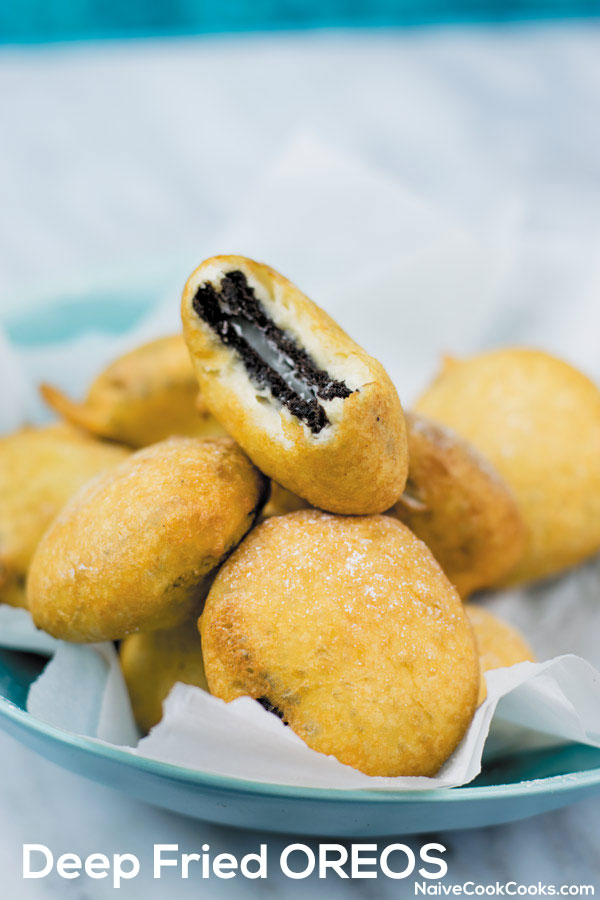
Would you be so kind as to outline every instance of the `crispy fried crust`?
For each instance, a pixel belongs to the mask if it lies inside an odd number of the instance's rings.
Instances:
[[[263,518],[268,518],[272,516],[283,515],[287,513],[307,508],[309,504],[299,496],[294,494],[275,482],[271,482],[271,489],[269,501],[265,506],[263,510]]]
[[[511,666],[524,661],[535,661],[535,657],[531,648],[520,633],[512,626],[499,619],[483,607],[473,603],[465,604],[465,610],[473,628],[480,659],[481,674],[478,705],[482,703],[487,697],[487,688],[484,673],[494,669]]]
[[[195,621],[189,620],[176,628],[132,635],[122,641],[120,647],[120,661],[136,721],[142,731],[147,732],[162,719],[162,705],[175,683],[180,682],[208,690],[203,661],[200,636]]]
[[[25,428],[0,439],[0,601],[12,605],[25,606],[24,589],[26,573],[37,544],[53,518],[72,495],[93,476],[122,462],[130,453],[124,448],[100,442],[68,425],[55,425],[42,428]]]
[[[515,584],[552,575],[580,562],[600,550],[600,391],[589,379],[568,364],[541,351],[519,348],[498,350],[463,360],[452,360],[417,402],[417,410],[451,427],[489,458],[512,489],[529,532],[524,555],[502,583]]]
[[[406,415],[409,449],[409,475],[404,495],[390,512],[406,524],[430,549],[463,598],[477,590],[494,584],[514,567],[525,548],[526,530],[512,492],[491,465],[470,445],[450,430],[414,413]]]
[[[14,607],[23,608],[27,608],[27,600],[24,577],[19,577],[5,586],[0,592],[0,602]]]
[[[146,446],[174,435],[206,437],[222,436],[226,433],[198,397],[198,387],[185,342],[181,334],[158,339],[130,351],[110,364],[93,382],[84,401],[79,403],[72,400],[59,390],[47,384],[41,385],[40,391],[46,403],[62,418],[96,435],[118,441],[136,448]]]
[[[79,642],[119,639],[133,632],[173,627],[198,612],[207,588],[207,577],[241,539],[257,517],[266,499],[268,488],[266,480],[230,439],[208,440],[189,438],[173,438],[135,453],[121,465],[90,483],[68,503],[42,539],[32,562],[28,582],[28,602],[35,624],[58,638]]]
[[[209,407],[260,469],[290,491],[321,508],[347,514],[383,512],[399,498],[405,483],[408,462],[405,427],[398,394],[382,366],[346,335],[334,321],[284,277],[268,267],[240,256],[218,256],[204,262],[188,279],[182,296],[182,316],[185,335],[204,398]],[[304,348],[319,366],[354,390],[348,398],[331,401],[327,409],[332,424],[315,437],[304,424],[253,385],[236,353],[222,343],[194,311],[193,301],[199,286],[210,282],[218,289],[223,275],[236,270],[242,271],[272,321]]]
[[[206,674],[211,692],[227,702],[245,694],[268,702],[309,746],[371,775],[434,775],[460,742],[468,727],[475,708],[479,679],[479,665],[472,632],[458,595],[427,548],[402,524],[389,516],[351,517],[332,516],[317,510],[305,510],[265,520],[246,539],[219,572],[209,594],[200,622]]]

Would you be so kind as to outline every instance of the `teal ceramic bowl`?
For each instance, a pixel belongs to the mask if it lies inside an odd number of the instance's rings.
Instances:
[[[38,656],[9,650],[0,650],[0,726],[23,744],[66,769],[156,805],[203,820],[243,828],[283,833],[356,837],[400,835],[486,826],[524,818],[560,807],[600,791],[600,750],[581,745],[521,754],[485,767],[479,777],[467,787],[415,793],[359,790],[315,789],[273,785],[210,774],[133,756],[123,750],[56,729],[33,718],[24,710],[29,685],[39,674],[46,660]],[[113,290],[79,292],[77,298],[36,304],[35,327],[32,331],[31,306],[5,323],[10,336],[18,343],[60,341],[80,330],[101,327],[114,333],[128,327],[153,300],[156,294],[137,291]],[[99,321],[98,310],[104,311]]]
[[[600,790],[600,750],[576,744],[559,750],[524,754],[488,768],[468,787],[416,793],[360,790],[312,789],[272,785],[208,774],[165,763],[131,756],[126,751],[59,730],[31,717],[24,709],[29,684],[42,671],[43,658],[15,651],[0,650],[0,725],[19,741],[64,768],[153,804],[199,819],[236,827],[283,833],[357,837],[398,835],[484,826],[516,820],[563,806]]]

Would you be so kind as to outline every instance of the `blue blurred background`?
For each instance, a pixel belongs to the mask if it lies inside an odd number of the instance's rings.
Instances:
[[[125,37],[197,33],[325,27],[374,27],[411,25],[438,22],[498,21],[561,17],[595,16],[600,13],[600,0],[125,0],[3,0],[0,4],[0,38],[6,42],[27,42],[114,37]]]

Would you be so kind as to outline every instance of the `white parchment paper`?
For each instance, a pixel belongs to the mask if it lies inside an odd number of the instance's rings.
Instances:
[[[486,234],[474,234],[384,175],[303,133],[293,140],[281,158],[254,189],[225,233],[199,252],[198,260],[214,252],[237,252],[263,259],[290,276],[340,321],[343,326],[386,365],[406,406],[434,372],[441,352],[466,353],[498,343],[534,343],[562,354],[598,378],[600,362],[592,335],[600,270],[584,270],[566,235],[561,254],[552,253],[553,264],[570,288],[569,297],[548,297],[547,280],[536,282],[534,264],[553,248],[519,244],[519,210],[511,197]],[[600,562],[596,560],[551,582],[486,598],[490,608],[522,629],[543,661],[488,673],[488,698],[477,712],[467,736],[436,778],[372,778],[314,751],[259,704],[245,697],[227,705],[197,688],[177,684],[165,704],[163,721],[139,743],[113,644],[78,646],[56,641],[35,629],[27,612],[0,606],[0,645],[46,654],[51,660],[29,692],[28,712],[60,728],[130,748],[130,752],[206,771],[265,782],[320,787],[420,790],[466,784],[479,774],[483,752],[487,757],[572,741],[600,744],[600,649]],[[14,349],[0,332],[0,381],[12,387],[0,411],[1,432],[44,415],[35,396],[35,383],[43,378],[69,389],[86,383],[108,359],[140,341],[179,328],[179,282],[137,327],[119,338],[90,332],[63,343]],[[525,276],[529,290],[525,296],[515,288]]]

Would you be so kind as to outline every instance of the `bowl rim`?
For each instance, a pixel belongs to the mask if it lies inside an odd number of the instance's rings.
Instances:
[[[0,695],[0,718],[11,720],[19,726],[57,743],[68,746],[90,756],[99,756],[114,762],[133,766],[160,777],[207,787],[213,790],[224,790],[247,794],[268,795],[278,799],[320,800],[332,802],[385,803],[403,802],[426,803],[445,801],[455,802],[527,796],[549,792],[556,793],[600,784],[600,767],[582,771],[499,785],[466,786],[457,788],[438,788],[421,791],[396,791],[381,789],[314,788],[258,781],[196,770],[173,763],[142,756],[128,749],[61,729],[37,719]]]

